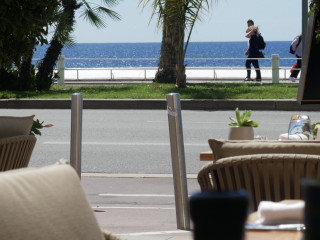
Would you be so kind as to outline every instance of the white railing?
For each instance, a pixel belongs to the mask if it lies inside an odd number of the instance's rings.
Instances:
[[[123,68],[65,68],[65,60],[85,60],[90,61],[94,60],[115,61],[132,61],[143,60],[145,61],[150,60],[154,61],[159,59],[153,58],[75,58],[65,58],[62,54],[58,60],[58,67],[57,71],[59,75],[59,79],[57,84],[62,85],[64,84],[65,80],[84,81],[105,81],[128,80],[148,81],[153,79],[158,68],[156,67],[145,67]],[[246,69],[243,67],[187,67],[186,70],[187,80],[213,80],[236,79],[243,79],[246,75]],[[272,83],[279,83],[279,79],[287,79],[290,73],[291,67],[279,67],[279,55],[273,53],[272,58],[259,58],[259,61],[267,60],[271,61],[271,67],[260,67],[263,79],[272,79]],[[248,58],[187,58],[184,60],[242,60],[244,61]],[[296,60],[296,58],[281,58],[281,60]]]

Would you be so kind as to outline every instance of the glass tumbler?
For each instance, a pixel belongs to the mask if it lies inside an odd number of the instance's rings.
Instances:
[[[312,136],[313,134],[312,127],[310,121],[310,119],[308,115],[293,115],[290,120],[288,131],[288,135],[303,133],[307,134],[308,136]]]

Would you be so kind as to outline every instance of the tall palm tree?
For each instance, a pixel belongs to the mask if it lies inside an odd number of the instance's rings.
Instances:
[[[208,11],[211,0],[139,0],[145,6],[152,1],[153,8],[153,12],[151,17],[157,15],[157,26],[163,28],[163,31],[171,33],[171,39],[170,43],[174,51],[175,56],[176,60],[176,87],[181,88],[186,88],[186,79],[185,68],[186,66],[184,62],[185,57],[190,38],[195,22],[200,19],[199,15],[200,11]],[[166,42],[163,42],[164,38],[162,40],[162,44],[166,44]],[[185,41],[185,36],[188,38]],[[165,59],[167,60],[162,61],[169,61],[169,59]]]
[[[65,44],[73,44],[71,34],[73,31],[75,23],[75,11],[78,9],[82,10],[82,17],[98,28],[102,28],[106,26],[105,22],[103,19],[104,16],[108,16],[114,20],[120,20],[120,15],[113,11],[108,8],[95,4],[90,3],[85,0],[62,0],[63,9],[60,11],[59,16],[60,14],[59,20],[56,25],[55,32],[46,53],[44,59],[40,63],[38,68],[38,72],[36,78],[38,91],[39,90],[49,89],[52,83],[53,77],[53,70],[57,60]],[[120,0],[103,0],[102,2],[109,7],[117,5]]]

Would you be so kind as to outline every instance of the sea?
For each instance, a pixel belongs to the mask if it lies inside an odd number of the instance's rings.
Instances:
[[[65,68],[130,68],[153,67],[157,67],[162,43],[158,43],[78,43],[71,47],[63,47],[62,54],[65,58]],[[190,42],[187,49],[185,64],[189,67],[244,67],[245,60],[246,56],[244,54],[248,46],[248,42],[244,41],[242,42]],[[266,58],[258,60],[261,67],[271,67],[271,58],[273,54],[278,54],[280,58],[279,63],[279,67],[291,67],[296,61],[295,56],[289,53],[290,41],[266,41],[266,47],[263,51]],[[38,46],[33,57],[35,59],[42,59],[48,46]],[[35,65],[38,60],[34,60]]]

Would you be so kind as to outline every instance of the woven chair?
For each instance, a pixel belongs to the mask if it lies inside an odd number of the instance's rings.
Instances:
[[[0,171],[5,171],[20,168],[26,167],[28,166],[37,138],[31,135],[20,135],[22,136],[17,136],[5,138],[0,138]]]
[[[320,155],[290,154],[256,154],[254,155],[246,155],[224,158],[208,164],[203,167],[198,174],[198,181],[200,185],[201,191],[228,191],[244,189],[248,192],[251,198],[251,210],[256,211],[261,200],[278,201],[286,199],[301,199],[300,178],[320,178]]]

